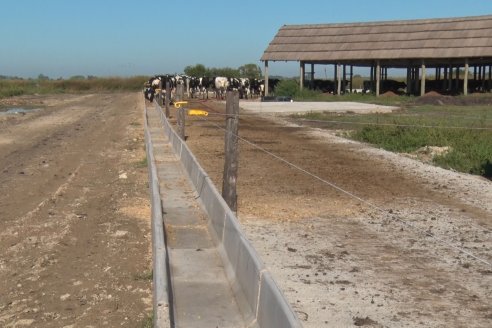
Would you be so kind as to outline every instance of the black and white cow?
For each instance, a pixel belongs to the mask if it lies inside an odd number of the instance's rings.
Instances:
[[[149,95],[150,93],[155,94],[157,90],[162,88],[162,93],[165,94],[166,92],[166,83],[169,83],[169,87],[171,92],[170,97],[170,99],[173,99],[173,94],[174,94],[177,83],[176,77],[173,75],[166,74],[164,75],[157,75],[149,79],[147,83],[145,84],[149,87],[146,90],[146,95]],[[146,96],[148,97],[146,98],[150,100],[150,97]],[[152,98],[153,100],[153,95]]]
[[[207,98],[208,100],[208,90],[211,89],[211,79],[208,77],[189,77],[188,76],[190,97],[195,99],[195,97],[204,99]]]
[[[224,99],[225,95],[225,92],[231,88],[229,78],[225,77],[214,77],[213,80],[213,85],[216,96],[216,98],[223,99]]]
[[[254,78],[256,79],[250,79],[249,81],[250,89],[250,93],[252,97],[259,97],[261,96],[264,85],[262,87],[262,83],[261,80]]]

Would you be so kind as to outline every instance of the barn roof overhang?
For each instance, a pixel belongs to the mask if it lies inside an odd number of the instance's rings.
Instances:
[[[492,15],[454,18],[341,24],[291,25],[282,26],[261,57],[261,61],[297,61],[316,64],[347,64],[359,66],[371,66],[377,61],[388,67],[407,67],[421,64],[423,60],[429,66],[456,65],[468,60],[469,65],[492,64]]]

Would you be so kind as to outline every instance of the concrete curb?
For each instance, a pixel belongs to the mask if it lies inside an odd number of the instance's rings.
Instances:
[[[300,322],[271,276],[264,266],[255,250],[246,238],[239,224],[236,216],[229,208],[216,188],[191,151],[170,125],[161,107],[155,102],[156,110],[160,113],[161,121],[174,151],[179,158],[195,188],[198,193],[199,199],[209,218],[209,226],[215,238],[223,261],[226,268],[226,273],[236,294],[239,298],[238,303],[242,306],[247,305],[248,309],[243,309],[243,313],[252,313],[250,326],[255,326],[273,328],[302,327]]]
[[[162,207],[159,189],[159,183],[157,175],[157,168],[156,168],[152,141],[148,127],[147,114],[147,107],[145,106],[144,114],[145,136],[145,142],[147,157],[149,177],[149,186],[151,197],[151,208],[152,246],[153,268],[153,318],[155,328],[166,328],[171,327],[171,312],[169,298],[169,293],[168,284],[169,280],[168,271],[168,256],[165,244],[162,211]]]

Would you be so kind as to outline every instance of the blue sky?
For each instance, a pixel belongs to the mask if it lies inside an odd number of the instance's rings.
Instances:
[[[166,0],[148,1],[126,0],[0,0],[0,75],[14,75],[24,77],[37,77],[40,73],[54,78],[79,75],[115,76],[150,75],[161,73],[181,73],[186,65],[202,64],[208,67],[238,67],[244,64],[255,63],[263,67],[259,60],[263,52],[280,27],[286,24],[334,23],[467,16],[492,14],[492,1],[488,0],[354,0],[346,1],[314,0],[280,0],[276,1],[262,0],[227,1],[219,0]],[[294,76],[298,74],[298,63],[282,63],[270,63],[270,75]]]

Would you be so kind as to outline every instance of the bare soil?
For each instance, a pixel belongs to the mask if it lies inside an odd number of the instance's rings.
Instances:
[[[142,98],[140,94],[113,93],[105,94],[37,96],[4,99],[3,105],[37,108],[41,110],[23,115],[0,115],[0,327],[140,327],[152,313],[149,203],[147,189],[147,170],[144,161]]]
[[[238,180],[238,216],[247,235],[306,327],[340,327],[361,326],[384,327],[491,327],[492,321],[492,183],[484,178],[447,171],[398,154],[394,154],[340,138],[331,131],[297,125],[294,120],[272,115],[253,115],[243,110],[239,125],[240,136],[257,145],[261,150],[244,142],[239,143],[240,154]],[[224,104],[198,101],[189,107],[210,110],[208,118],[188,117],[186,129],[187,142],[202,165],[219,188],[222,184],[224,148]],[[267,154],[264,150],[281,157],[283,162]],[[305,172],[288,165],[285,161],[295,164]]]
[[[277,116],[245,115],[240,122],[240,136],[319,177],[322,181],[296,169],[245,143],[240,143],[240,162],[238,186],[239,215],[243,228],[306,327],[491,327],[492,317],[492,183],[486,179],[442,170],[409,158],[336,137],[331,131],[299,126],[293,121]],[[44,96],[18,99],[17,105],[40,105],[44,110],[0,119],[0,327],[141,327],[151,312],[151,266],[147,170],[142,161],[144,157],[141,94],[112,94]],[[221,187],[225,133],[217,126],[224,126],[223,105],[215,102],[197,102],[193,107],[211,110],[208,118],[189,117],[187,125],[188,144],[216,184]]]
[[[492,105],[492,98],[489,94],[485,94],[475,93],[465,97],[459,97],[446,95],[442,95],[439,93],[434,91],[430,91],[421,97],[417,97],[414,102],[417,105],[447,105],[458,106],[477,105],[481,105],[488,106]]]

